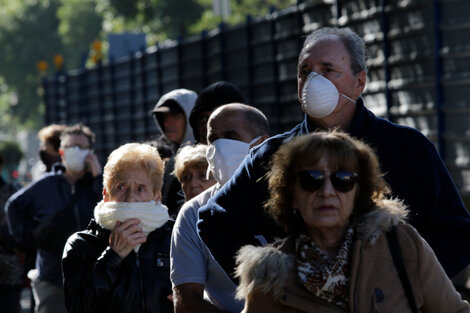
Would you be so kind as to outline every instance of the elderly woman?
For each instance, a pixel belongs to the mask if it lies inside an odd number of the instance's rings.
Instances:
[[[69,313],[142,312],[173,312],[172,302],[167,299],[172,292],[169,276],[169,253],[171,230],[167,208],[160,203],[163,169],[163,165],[157,149],[146,144],[131,143],[122,146],[112,152],[104,168],[103,199],[94,209],[94,218],[86,230],[76,233],[69,238],[65,248],[62,261],[66,307]]]
[[[456,291],[429,246],[412,226],[405,223],[407,212],[403,204],[396,199],[387,200],[388,188],[382,177],[377,158],[369,147],[343,133],[334,131],[315,133],[294,139],[281,147],[273,158],[269,179],[270,199],[266,205],[273,217],[289,234],[288,238],[271,246],[263,247],[244,246],[239,252],[237,274],[241,278],[237,296],[246,300],[244,312],[418,312],[410,308],[414,300],[419,312],[470,312],[469,306]],[[396,247],[402,251],[396,264],[404,264],[407,274],[403,280],[411,283],[411,299],[407,296],[393,260],[399,253],[391,253],[387,237],[397,239]]]
[[[175,158],[175,168],[173,173],[181,184],[185,197],[185,201],[188,201],[216,183],[216,182],[211,173],[207,176],[206,176],[208,165],[206,155],[207,145],[199,144],[193,146],[189,145],[184,147],[179,150]]]

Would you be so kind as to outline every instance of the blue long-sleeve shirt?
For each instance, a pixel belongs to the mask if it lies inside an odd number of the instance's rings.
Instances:
[[[443,162],[432,143],[421,133],[415,129],[395,124],[382,118],[377,117],[364,106],[363,100],[359,99],[349,134],[369,144],[377,153],[385,178],[392,190],[392,196],[402,199],[411,211],[409,221],[419,232],[431,246],[448,275],[453,277],[470,263],[470,217],[454,184]],[[268,170],[271,157],[283,143],[294,137],[309,133],[318,128],[306,115],[303,122],[287,132],[273,137],[253,149],[233,176],[207,204],[199,210],[199,219],[198,224],[199,234],[217,260],[228,273],[234,273],[234,256],[240,247],[247,244],[261,244],[265,238],[269,243],[277,236],[284,236],[283,232],[266,212],[263,206],[269,195],[267,182],[264,178]]]

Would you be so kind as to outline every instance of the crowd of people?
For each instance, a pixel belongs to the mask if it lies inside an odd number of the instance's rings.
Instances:
[[[1,231],[0,240],[0,312],[18,313],[20,295],[27,273],[34,298],[34,309],[36,313],[173,312],[179,313],[200,312],[470,312],[470,306],[456,290],[450,280],[470,264],[470,216],[443,162],[430,141],[418,131],[377,117],[367,109],[361,96],[367,81],[365,42],[349,28],[323,27],[307,35],[298,58],[298,97],[305,119],[291,130],[270,137],[268,118],[260,110],[248,104],[239,89],[230,82],[220,80],[197,93],[186,89],[172,90],[161,97],[150,113],[161,135],[153,141],[126,143],[112,151],[103,167],[94,152],[95,134],[85,125],[49,125],[40,131],[40,157],[45,173],[21,189],[0,180]]]

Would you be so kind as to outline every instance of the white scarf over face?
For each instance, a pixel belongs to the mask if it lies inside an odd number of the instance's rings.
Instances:
[[[104,228],[111,231],[113,230],[117,221],[123,222],[128,219],[132,218],[136,218],[141,221],[140,225],[145,235],[164,225],[170,218],[168,212],[168,208],[160,202],[156,203],[155,201],[143,202],[106,202],[102,201],[98,203],[94,210],[94,217],[97,223],[101,225]],[[133,248],[135,252],[139,252],[140,244]]]

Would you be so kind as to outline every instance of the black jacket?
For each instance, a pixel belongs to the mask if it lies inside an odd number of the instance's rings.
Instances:
[[[110,232],[92,220],[86,231],[76,233],[69,238],[65,247],[62,263],[66,307],[69,313],[103,313],[107,312],[120,313],[125,313],[153,312],[157,313],[173,312],[173,304],[167,298],[172,292],[169,274],[170,266],[169,255],[171,231],[170,222],[150,233],[137,254],[133,250],[124,260],[107,245]]]

